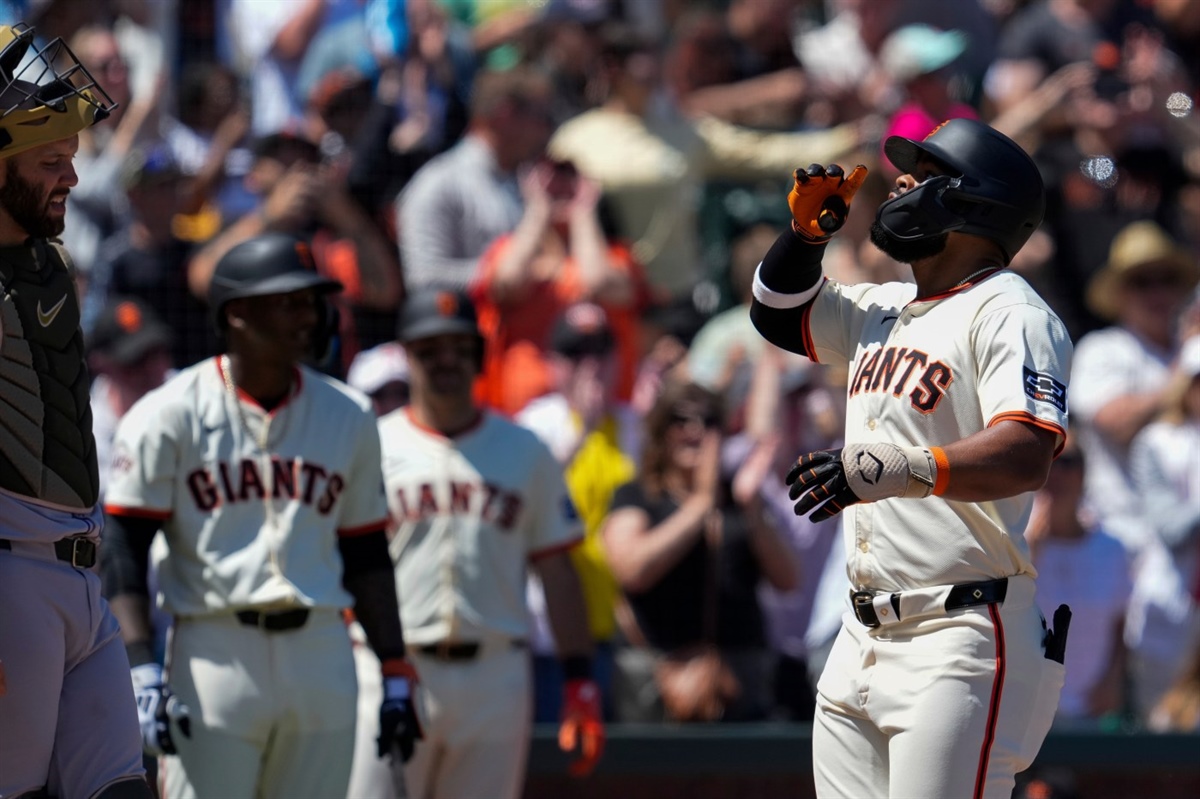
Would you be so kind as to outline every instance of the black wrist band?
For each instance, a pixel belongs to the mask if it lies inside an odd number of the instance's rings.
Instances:
[[[152,642],[147,640],[143,640],[130,643],[126,645],[127,656],[131,668],[150,663],[156,662]]]
[[[569,681],[576,680],[588,680],[592,679],[592,665],[591,658],[584,656],[568,656],[561,661],[563,671],[565,680]]]
[[[789,224],[788,229],[782,232],[763,258],[759,270],[759,278],[765,286],[773,291],[788,294],[802,293],[818,283],[822,275],[821,262],[828,242],[812,242],[805,239],[793,230]]]

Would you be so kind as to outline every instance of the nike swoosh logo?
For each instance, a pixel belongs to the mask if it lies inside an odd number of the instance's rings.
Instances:
[[[890,320],[894,320],[899,318],[895,315],[888,315],[883,317],[881,324],[886,324]]]
[[[40,299],[38,302],[36,308],[39,323],[44,329],[50,326],[62,308],[67,298],[65,293],[61,299],[47,311],[43,310]]]

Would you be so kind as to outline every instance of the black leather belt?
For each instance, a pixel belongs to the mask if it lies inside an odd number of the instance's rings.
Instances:
[[[53,545],[58,559],[70,564],[75,568],[86,569],[92,568],[97,563],[97,546],[92,540],[81,537],[71,537],[55,541]],[[12,541],[5,539],[0,539],[0,550],[12,551]]]
[[[306,607],[292,610],[278,611],[265,611],[244,610],[236,613],[236,617],[242,624],[271,632],[279,632],[297,629],[305,625],[311,612]]]
[[[944,604],[945,611],[1004,602],[1008,585],[1008,578],[1001,579],[955,585],[951,589]],[[851,591],[851,604],[856,618],[867,627],[876,628],[881,626],[873,601],[881,592],[867,590]],[[890,594],[890,603],[897,620],[900,620],[900,606],[902,592]]]
[[[482,646],[480,642],[455,642],[444,641],[435,643],[420,645],[414,645],[414,649],[424,655],[446,661],[467,661],[475,659],[480,653]],[[513,648],[525,648],[526,642],[522,639],[516,639],[510,642]]]

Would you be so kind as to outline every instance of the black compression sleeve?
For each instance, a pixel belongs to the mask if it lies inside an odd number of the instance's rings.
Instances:
[[[811,288],[819,282],[822,276],[821,263],[827,244],[814,244],[806,241],[789,227],[777,239],[763,259],[759,271],[759,278],[766,287],[774,291],[787,294],[798,294]]]
[[[399,611],[393,564],[390,556],[385,532],[381,529],[362,535],[339,537],[338,542],[343,561],[343,585],[355,600],[354,611],[372,649],[380,660],[404,657],[405,647]]]
[[[343,563],[343,577],[351,577],[356,575],[378,570],[392,571],[394,567],[388,549],[386,533],[381,529],[363,534],[350,536],[339,536],[338,541],[339,550]]]
[[[107,515],[104,536],[100,551],[100,571],[104,596],[109,599],[126,594],[149,596],[147,575],[151,543],[160,526],[157,520],[129,516]]]

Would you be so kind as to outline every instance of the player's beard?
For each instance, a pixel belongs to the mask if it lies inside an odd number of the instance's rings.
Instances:
[[[895,237],[884,229],[877,218],[872,224],[870,230],[870,239],[873,245],[897,262],[910,264],[939,255],[945,249],[948,239],[948,233],[939,234],[931,237],[914,240],[902,240]]]
[[[65,230],[65,216],[55,217],[49,214],[50,195],[43,196],[35,185],[24,180],[17,171],[15,163],[11,160],[6,163],[5,183],[0,188],[0,206],[26,234],[34,238],[49,238],[58,236]]]

